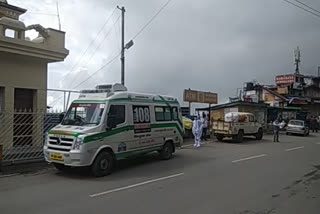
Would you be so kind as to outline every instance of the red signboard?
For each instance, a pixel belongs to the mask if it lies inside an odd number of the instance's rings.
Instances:
[[[289,84],[287,85],[294,83],[296,78],[295,75],[279,75],[281,76],[276,76],[276,84],[279,85],[285,85]]]

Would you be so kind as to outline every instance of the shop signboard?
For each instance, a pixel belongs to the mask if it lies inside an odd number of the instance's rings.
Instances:
[[[279,75],[281,76],[276,76],[276,84],[279,85],[289,85],[295,82],[295,75]]]
[[[188,89],[185,89],[184,94],[184,101],[189,102],[204,103],[213,104],[217,104],[218,102],[218,97],[217,93],[205,92]]]

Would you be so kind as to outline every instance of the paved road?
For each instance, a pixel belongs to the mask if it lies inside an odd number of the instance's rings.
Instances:
[[[318,214],[320,209],[320,134],[315,134],[308,137],[288,136],[281,136],[281,143],[271,143],[271,136],[266,136],[263,141],[248,140],[241,144],[211,142],[198,149],[187,147],[179,151],[171,161],[159,161],[153,155],[120,163],[119,170],[110,176],[101,178],[94,178],[82,170],[75,170],[68,173],[61,173],[53,169],[32,174],[4,178],[0,178],[0,214],[14,213],[35,214],[65,214],[111,213],[150,214],[175,213],[192,214],[197,213],[206,214],[218,213],[229,214],[299,213]]]

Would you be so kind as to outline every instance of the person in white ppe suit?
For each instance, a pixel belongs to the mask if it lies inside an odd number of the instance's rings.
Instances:
[[[203,124],[202,119],[201,121],[200,116],[196,116],[198,117],[193,121],[193,126],[192,130],[194,137],[194,142],[195,140],[194,147],[198,148],[200,147],[201,135],[202,137]]]

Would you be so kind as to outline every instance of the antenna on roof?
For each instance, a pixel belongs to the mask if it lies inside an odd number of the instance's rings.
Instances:
[[[57,10],[57,15],[59,27],[60,32],[61,30],[61,22],[60,18],[59,7],[58,0],[57,0],[56,4]]]
[[[296,66],[295,70],[295,74],[300,74],[300,69],[301,57],[301,53],[298,45],[297,49],[294,50],[295,62],[295,66]]]

